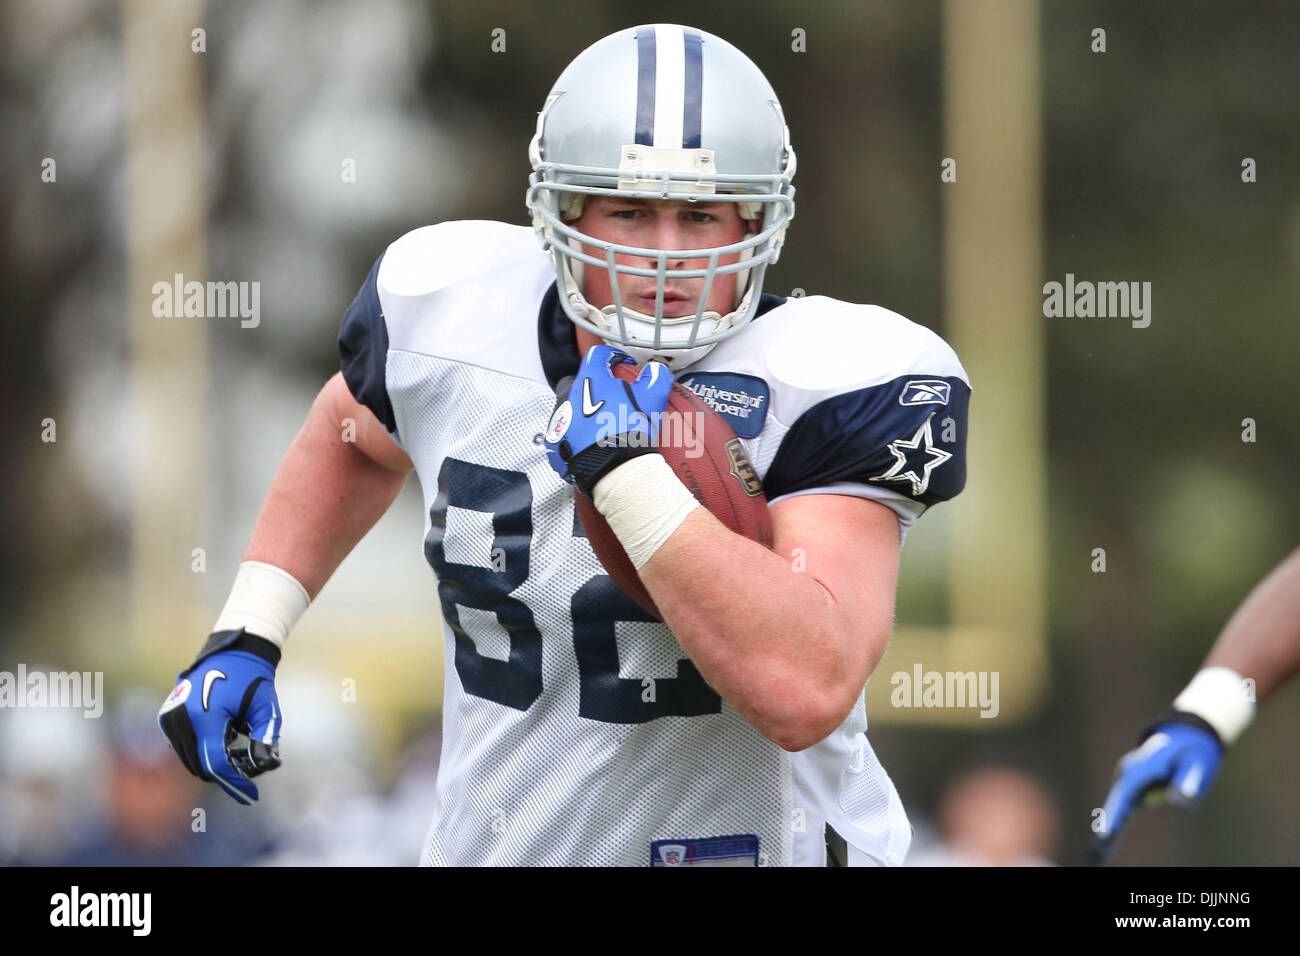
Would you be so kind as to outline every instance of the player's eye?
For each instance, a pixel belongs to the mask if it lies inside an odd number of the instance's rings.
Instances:
[[[708,223],[716,220],[716,216],[697,210],[692,210],[688,213],[691,218],[691,221],[697,223]]]
[[[642,211],[638,209],[622,209],[612,211],[611,215],[615,217],[626,219],[633,219]]]

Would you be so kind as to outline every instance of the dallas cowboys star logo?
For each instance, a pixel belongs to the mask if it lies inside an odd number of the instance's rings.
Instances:
[[[912,496],[919,496],[927,490],[932,472],[951,458],[951,454],[934,445],[931,428],[932,414],[910,438],[900,438],[886,446],[896,460],[888,471],[870,480],[883,481],[910,481],[912,486]],[[927,460],[921,460],[922,455],[929,456]]]

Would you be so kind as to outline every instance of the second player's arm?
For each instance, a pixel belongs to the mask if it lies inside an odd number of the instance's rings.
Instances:
[[[1204,667],[1226,667],[1243,676],[1255,680],[1255,698],[1261,704],[1283,683],[1300,669],[1300,550],[1297,550],[1252,591],[1225,627],[1205,661]]]
[[[394,502],[413,467],[406,453],[392,440],[372,412],[353,398],[341,374],[337,372],[324,386],[314,402],[306,420],[281,461],[259,515],[244,560],[263,562],[280,568],[299,580],[313,600],[345,557]]]
[[[774,541],[772,551],[729,530],[703,507],[694,510],[639,572],[670,627],[707,682],[762,734],[792,752],[824,739],[845,720],[886,649],[893,623],[900,543],[898,519],[891,509],[865,498],[821,494],[788,498],[771,507]]]

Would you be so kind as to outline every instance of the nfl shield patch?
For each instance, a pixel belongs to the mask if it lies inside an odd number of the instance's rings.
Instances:
[[[652,841],[650,849],[650,863],[651,867],[684,866],[739,867],[755,867],[759,865],[759,838],[754,833],[698,839]]]

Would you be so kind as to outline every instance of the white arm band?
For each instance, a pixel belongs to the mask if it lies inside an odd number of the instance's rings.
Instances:
[[[1174,701],[1175,709],[1197,715],[1215,728],[1225,746],[1234,742],[1253,719],[1256,704],[1244,678],[1231,669],[1224,667],[1211,667],[1200,670],[1186,688]]]
[[[247,628],[248,632],[271,641],[282,649],[289,631],[309,606],[310,598],[304,586],[282,569],[262,562],[246,561],[240,565],[229,597],[213,628],[214,632]]]
[[[599,480],[593,490],[593,504],[605,518],[626,552],[634,567],[639,571],[693,510],[701,506],[660,454],[644,454],[621,464]]]

